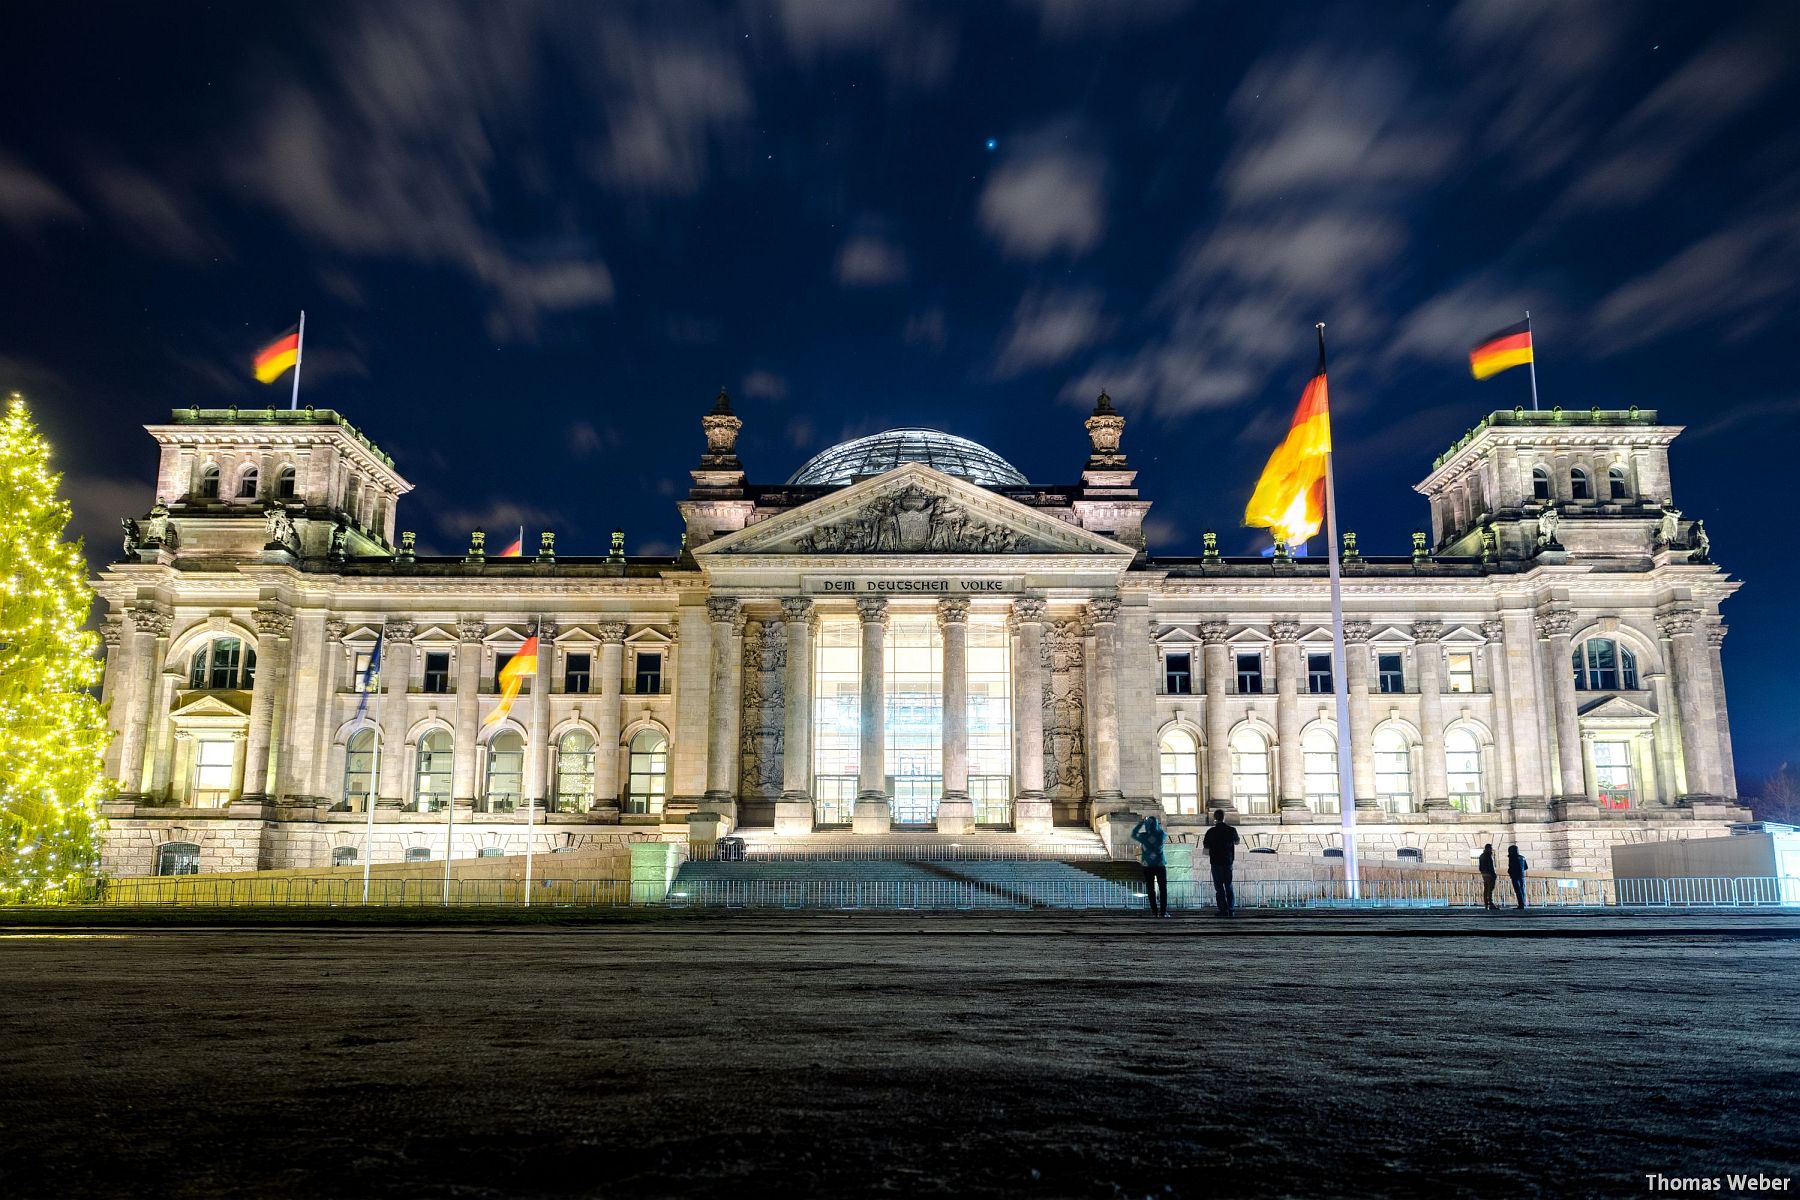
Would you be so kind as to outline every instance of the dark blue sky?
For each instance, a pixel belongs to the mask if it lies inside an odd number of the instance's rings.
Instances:
[[[1080,420],[1103,384],[1130,419],[1126,440],[1153,510],[1152,551],[1193,554],[1206,527],[1243,552],[1242,503],[1312,364],[1311,322],[1329,322],[1344,516],[1368,552],[1401,552],[1427,513],[1409,485],[1484,411],[1528,401],[1522,371],[1475,384],[1465,366],[1470,341],[1532,309],[1545,404],[1653,407],[1690,429],[1674,450],[1676,503],[1709,524],[1716,558],[1749,583],[1727,609],[1732,711],[1745,783],[1799,754],[1800,709],[1784,663],[1795,558],[1787,546],[1800,415],[1791,351],[1800,279],[1800,9],[1792,4],[1625,4],[1500,0],[1424,5],[1213,5],[1169,0],[651,4],[10,5],[0,20],[9,59],[0,86],[0,390],[25,389],[57,442],[82,532],[110,554],[119,516],[149,503],[154,448],[135,427],[178,406],[286,403],[249,377],[248,356],[304,306],[310,315],[303,401],[343,411],[393,454],[418,488],[400,510],[426,550],[460,551],[472,525],[555,527],[564,553],[599,553],[616,524],[634,553],[669,552],[680,533],[673,502],[701,449],[697,418],[724,383],[746,423],[741,452],[753,479],[778,480],[832,441],[896,424],[931,424],[985,442],[1041,482],[1073,481],[1086,453]]]

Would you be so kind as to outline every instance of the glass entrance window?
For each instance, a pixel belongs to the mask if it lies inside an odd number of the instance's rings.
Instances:
[[[346,750],[343,805],[353,811],[363,811],[373,787],[373,775],[377,734],[375,730],[366,728],[353,735],[348,741]]]
[[[625,811],[633,813],[661,813],[666,794],[668,739],[658,730],[646,728],[635,734],[630,741]]]
[[[1634,804],[1633,774],[1631,764],[1631,747],[1628,741],[1618,740],[1608,741],[1596,740],[1590,743],[1599,805],[1606,809],[1621,810],[1632,808]]]
[[[555,799],[557,812],[584,812],[593,805],[595,793],[595,739],[584,730],[576,729],[565,734],[558,743]]]
[[[1406,813],[1412,811],[1412,782],[1409,745],[1404,734],[1391,726],[1377,731],[1374,741],[1375,777],[1377,799],[1382,808],[1391,813]]]
[[[523,795],[524,742],[521,735],[513,731],[504,731],[495,735],[489,742],[485,795],[488,811],[495,812],[514,811]]]
[[[1271,779],[1269,745],[1262,735],[1250,727],[1241,727],[1230,737],[1231,793],[1233,802],[1241,812],[1258,813],[1271,811]]]
[[[1452,806],[1462,811],[1477,812],[1484,809],[1480,746],[1473,734],[1465,729],[1452,729],[1445,734],[1444,741],[1448,798]]]
[[[814,654],[814,685],[813,790],[816,824],[823,826],[847,825],[851,823],[860,767],[860,625],[854,616],[825,616],[819,621]]]
[[[967,715],[969,791],[976,825],[1008,825],[1012,818],[1012,793],[1013,727],[1010,638],[1002,618],[971,614],[967,629],[966,674],[968,694]]]
[[[1160,741],[1161,799],[1165,811],[1171,815],[1194,815],[1198,813],[1199,770],[1198,745],[1193,735],[1182,729],[1171,729],[1164,733]]]
[[[197,739],[194,744],[193,769],[191,779],[191,804],[201,807],[218,807],[230,802],[236,754],[236,740],[226,739]]]
[[[1304,799],[1313,812],[1328,813],[1340,811],[1340,781],[1335,736],[1322,727],[1315,726],[1307,731],[1302,737],[1302,758]]]
[[[414,806],[419,811],[436,811],[449,802],[451,796],[453,761],[452,739],[447,731],[439,729],[426,732],[417,743],[414,794]]]
[[[942,791],[942,727],[943,705],[941,636],[934,614],[897,615],[890,621],[884,649],[885,713],[885,771],[894,822],[901,824],[926,824],[935,820],[937,803]]]

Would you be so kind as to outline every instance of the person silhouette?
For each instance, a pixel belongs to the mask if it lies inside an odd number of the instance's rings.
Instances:
[[[1483,881],[1483,902],[1486,909],[1495,911],[1498,907],[1494,901],[1494,893],[1497,881],[1497,873],[1493,847],[1490,843],[1485,845],[1477,863],[1477,867]]]
[[[1203,838],[1203,847],[1209,858],[1215,893],[1216,908],[1219,915],[1229,917],[1235,910],[1235,898],[1232,879],[1235,849],[1240,840],[1237,830],[1225,823],[1224,810],[1218,809],[1213,812],[1213,824]]]
[[[1142,819],[1132,830],[1129,836],[1140,845],[1141,861],[1145,875],[1149,908],[1153,916],[1167,916],[1168,888],[1167,874],[1163,848],[1167,835],[1157,816],[1153,814]]]
[[[1526,906],[1525,893],[1525,873],[1529,865],[1520,853],[1516,845],[1511,845],[1508,850],[1508,860],[1507,872],[1515,894],[1518,910],[1524,910]]]

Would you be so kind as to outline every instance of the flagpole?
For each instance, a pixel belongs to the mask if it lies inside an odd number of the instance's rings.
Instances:
[[[377,691],[373,751],[369,791],[365,794],[366,826],[363,853],[363,906],[369,905],[373,849],[374,815],[380,788],[380,764],[383,735],[381,719],[385,688]],[[378,664],[386,629],[378,635],[374,661]],[[371,668],[364,682],[365,689],[379,675]]]
[[[446,842],[443,889],[443,906],[448,907],[450,903],[451,883],[451,865],[453,857],[453,841],[455,798],[453,786],[451,795],[447,802]]]
[[[1358,900],[1360,892],[1359,868],[1355,840],[1355,805],[1350,728],[1347,660],[1341,587],[1340,542],[1337,526],[1332,451],[1325,454],[1326,511],[1332,631],[1333,673],[1338,733],[1337,754],[1341,823],[1343,834],[1343,855],[1347,899]],[[1316,325],[1319,343],[1321,374],[1325,366],[1324,326],[1322,322]]]
[[[296,359],[293,372],[291,410],[298,410],[298,396],[304,341],[305,313],[301,309],[296,346]]]
[[[1531,337],[1530,317],[1529,310],[1525,310],[1525,320],[1528,339],[1531,343],[1531,358],[1528,364],[1530,372],[1533,411],[1539,411],[1539,404],[1537,383],[1535,371],[1535,339]]]

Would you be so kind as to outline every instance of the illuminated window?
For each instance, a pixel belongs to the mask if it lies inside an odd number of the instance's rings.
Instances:
[[[1164,658],[1165,678],[1164,693],[1170,695],[1185,695],[1192,694],[1192,659],[1190,653],[1168,653]]]
[[[966,662],[969,793],[977,825],[1006,825],[1012,820],[1012,797],[1013,725],[1010,640],[1004,621],[998,616],[971,615],[968,622]]]
[[[1318,813],[1338,812],[1340,794],[1336,742],[1332,733],[1320,726],[1313,726],[1302,737],[1302,756],[1304,797],[1309,808]]]
[[[1455,728],[1446,732],[1444,742],[1449,800],[1453,807],[1470,812],[1482,811],[1484,807],[1480,745],[1473,734],[1465,729]]]
[[[514,811],[523,795],[524,740],[516,731],[507,730],[496,734],[489,742],[488,747],[485,795],[489,812]]]
[[[408,847],[405,852],[405,862],[423,862],[431,860],[431,851],[429,847]]]
[[[191,777],[191,802],[196,806],[205,807],[221,806],[230,802],[235,767],[237,742],[228,738],[197,738],[193,744],[193,763]]]
[[[249,689],[253,686],[256,660],[255,650],[234,637],[217,637],[196,648],[191,658],[188,686],[194,689]]]
[[[352,690],[358,693],[372,693],[378,691],[380,686],[380,671],[374,667],[372,650],[358,650],[352,652]]]
[[[1452,652],[1447,655],[1447,679],[1449,693],[1470,693],[1474,692],[1474,654],[1470,652]]]
[[[1271,767],[1268,741],[1258,732],[1249,726],[1243,726],[1231,735],[1229,750],[1231,761],[1231,792],[1233,801],[1242,812],[1255,813],[1271,811]]]
[[[419,811],[437,811],[449,802],[451,796],[453,748],[451,736],[446,730],[430,730],[420,738],[416,747],[416,765],[414,791],[414,807]]]
[[[358,864],[358,852],[355,847],[341,846],[333,848],[331,865],[335,867],[354,866]]]
[[[584,730],[576,729],[564,734],[558,745],[556,775],[556,809],[560,812],[582,812],[593,806],[595,798],[595,742],[593,737]]]
[[[199,848],[197,844],[188,842],[170,842],[158,847],[155,870],[155,874],[159,876],[193,875],[199,873]]]
[[[1161,797],[1164,808],[1169,814],[1194,815],[1199,812],[1199,767],[1198,744],[1193,735],[1182,729],[1172,729],[1164,733],[1160,742],[1161,765]]]
[[[373,776],[377,734],[374,729],[363,729],[351,736],[346,747],[345,769],[342,799],[344,804],[353,811],[362,811],[374,787]]]
[[[1639,684],[1635,656],[1631,650],[1611,639],[1595,638],[1582,643],[1572,651],[1572,664],[1577,690],[1638,690]]]
[[[920,825],[935,820],[937,804],[942,792],[942,745],[943,707],[941,631],[933,614],[904,614],[891,617],[884,644],[884,769],[895,823]]]
[[[1590,743],[1599,805],[1605,809],[1620,810],[1633,808],[1635,797],[1630,742],[1622,740],[1595,740]]]
[[[1378,802],[1389,812],[1400,813],[1410,812],[1412,807],[1412,780],[1409,745],[1404,734],[1392,725],[1377,731],[1374,739],[1375,781]]]
[[[860,629],[856,617],[825,616],[819,622],[815,640],[814,681],[813,793],[816,807],[816,822],[821,825],[847,825],[851,823],[860,767]]]
[[[625,811],[635,813],[661,813],[666,795],[666,782],[668,741],[660,731],[646,728],[634,735],[629,744],[628,781]]]

